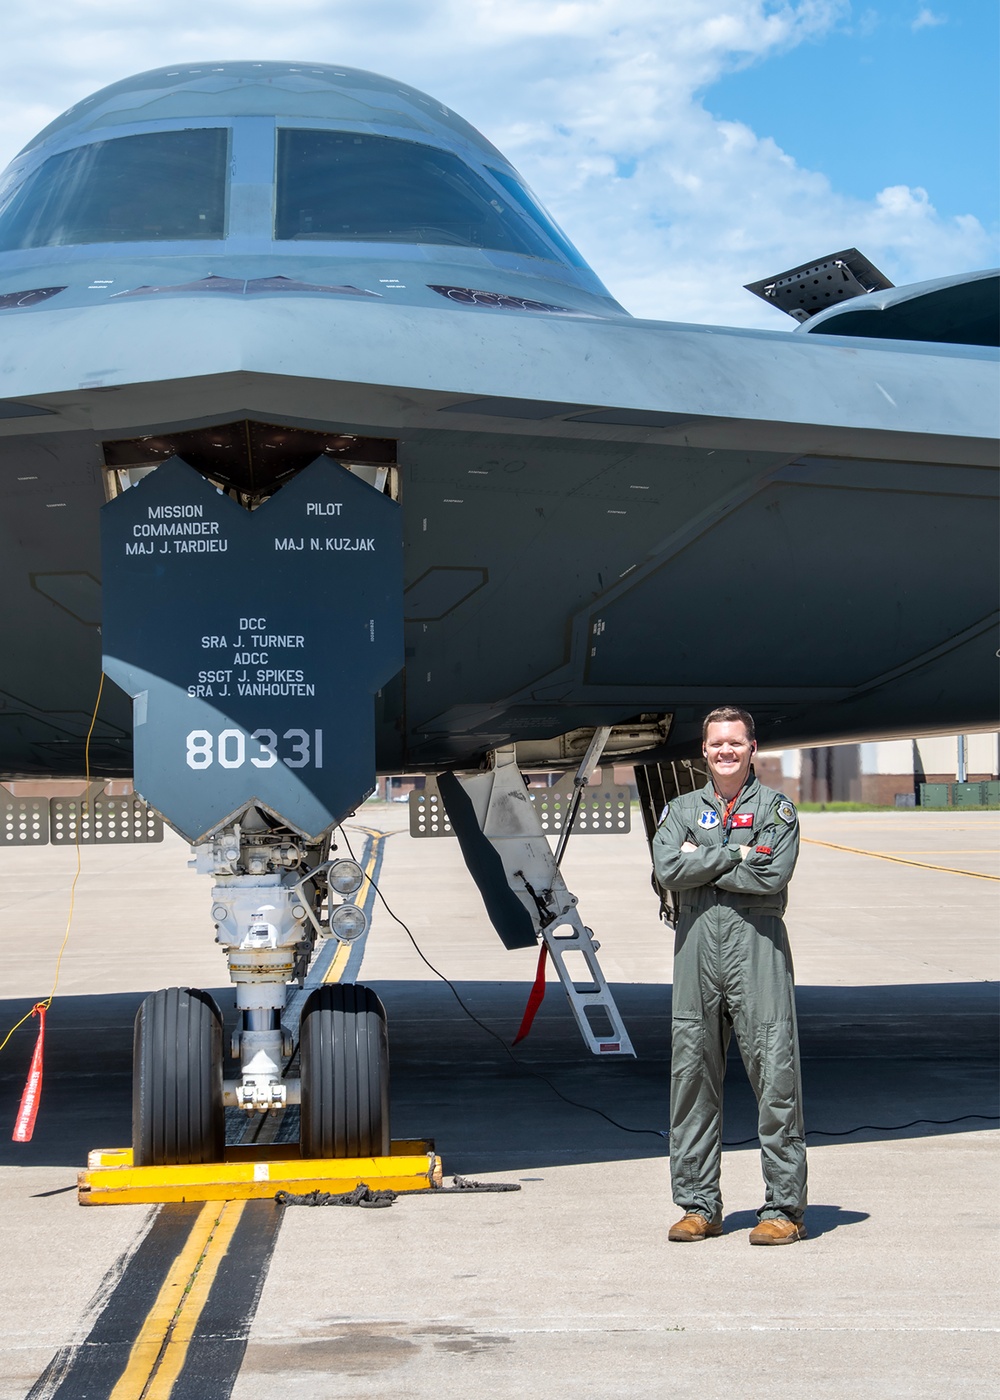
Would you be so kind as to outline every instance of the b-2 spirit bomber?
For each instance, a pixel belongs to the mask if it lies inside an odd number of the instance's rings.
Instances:
[[[237,989],[239,1077],[224,1083],[220,1013],[207,994],[175,987],[148,997],[136,1023],[134,1143],[137,1163],[209,1161],[221,1151],[225,1102],[260,1114],[300,1100],[303,1155],[370,1154],[388,1146],[387,1039],[379,1000],[360,985],[319,987],[301,1009],[301,1075],[287,1075],[286,996],[322,938],[358,939],[365,914],[348,900],[362,871],[331,848],[331,833],[387,773],[432,773],[451,824],[505,944],[579,948],[592,968],[600,1016],[577,994],[578,1021],[596,1054],[629,1053],[628,1041],[520,773],[525,766],[592,771],[601,754],[636,763],[646,819],[694,773],[701,713],[720,702],[752,707],[762,743],[789,745],[979,727],[995,721],[996,274],[981,273],[896,289],[852,248],[752,287],[801,323],[792,333],[634,320],[616,303],[505,158],[465,121],[424,93],[369,73],[317,64],[227,62],[153,71],[103,89],[58,118],[17,156],[0,184],[0,571],[0,779],[82,778],[133,779],[144,801],[193,843],[199,869],[212,876],[211,916]],[[44,839],[38,809],[0,789],[3,841]],[[87,748],[101,670],[110,678]],[[115,824],[99,803],[78,824]]]

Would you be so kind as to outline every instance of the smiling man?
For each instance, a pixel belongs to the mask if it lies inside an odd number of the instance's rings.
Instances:
[[[703,724],[703,752],[711,776],[703,789],[674,799],[665,810],[653,842],[654,867],[661,886],[674,892],[677,910],[673,987],[670,1155],[673,1198],[685,1213],[667,1234],[673,1242],[696,1242],[723,1233],[720,1186],[723,1079],[730,1036],[733,1029],[757,1101],[765,1200],[749,1238],[754,1245],[787,1244],[805,1238],[806,1164],[792,962],[783,917],[799,846],[798,819],[790,800],[759,783],[751,766],[756,747],[753,719],[746,711],[725,706],[708,713]]]

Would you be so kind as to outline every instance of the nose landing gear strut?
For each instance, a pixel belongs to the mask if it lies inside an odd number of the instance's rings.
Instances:
[[[256,813],[195,851],[196,868],[214,876],[212,909],[218,942],[225,947],[240,1021],[231,1045],[241,1065],[238,1079],[222,1080],[222,1016],[212,997],[195,989],[171,988],[151,994],[141,1005],[136,1022],[134,1067],[133,1160],[138,1167],[218,1161],[224,1152],[224,1107],[237,1107],[249,1115],[279,1112],[290,1104],[301,1104],[300,1150],[304,1157],[385,1155],[389,1149],[389,1062],[385,1011],[373,990],[359,985],[320,985],[307,996],[299,1021],[300,1077],[288,1075],[296,1045],[281,1021],[289,982],[302,986],[317,940],[332,935],[348,943],[365,933],[365,912],[352,903],[335,903],[334,894],[354,894],[364,881],[361,869],[351,860],[326,861],[328,840],[313,846],[296,845],[290,834],[269,829]]]

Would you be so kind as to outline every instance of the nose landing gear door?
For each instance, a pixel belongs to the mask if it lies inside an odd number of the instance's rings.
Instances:
[[[182,833],[195,842],[255,800],[295,831],[314,836],[355,808],[374,787],[374,695],[402,666],[402,560],[399,506],[332,461],[316,461],[251,513],[175,457],[103,508],[104,669],[134,700],[135,788]]]

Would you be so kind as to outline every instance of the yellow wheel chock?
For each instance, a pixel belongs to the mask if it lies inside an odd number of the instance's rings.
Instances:
[[[425,1191],[441,1185],[443,1168],[430,1140],[393,1140],[389,1156],[342,1159],[301,1159],[296,1143],[284,1148],[273,1145],[227,1146],[224,1161],[210,1164],[149,1167],[134,1167],[132,1149],[96,1149],[89,1153],[87,1168],[78,1174],[78,1200],[81,1205],[147,1204],[272,1198],[279,1190],[302,1195],[316,1190],[341,1195],[361,1185],[398,1192]]]

